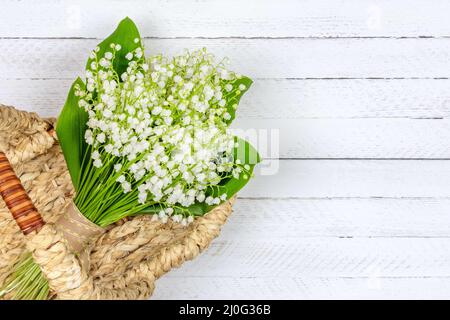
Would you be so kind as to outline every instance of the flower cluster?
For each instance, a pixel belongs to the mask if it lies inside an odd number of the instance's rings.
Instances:
[[[232,110],[238,106],[229,102],[247,88],[242,84],[235,84],[241,76],[227,70],[222,62],[216,64],[214,57],[204,49],[169,58],[159,55],[144,58],[142,47],[126,54],[128,65],[125,72],[119,75],[113,67],[115,56],[122,49],[120,45],[111,44],[110,49],[99,59],[97,47],[91,54],[91,63],[86,73],[86,88],[76,87],[76,94],[79,98],[79,106],[85,109],[89,116],[85,138],[92,149],[91,158],[94,167],[100,170],[106,166],[113,166],[116,180],[125,194],[137,190],[139,203],[156,203],[162,207],[157,216],[164,221],[171,215],[173,220],[186,224],[192,221],[183,209],[197,202],[215,206],[228,198],[226,194],[211,196],[208,190],[213,190],[224,179],[231,177],[237,178],[248,171],[249,167],[234,159],[235,140],[228,128]]]

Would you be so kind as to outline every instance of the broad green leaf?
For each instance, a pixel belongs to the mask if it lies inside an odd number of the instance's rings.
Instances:
[[[226,104],[227,108],[227,112],[231,115],[231,119],[227,120],[226,123],[229,124],[235,119],[236,111],[241,98],[244,94],[249,89],[253,82],[250,78],[243,76],[235,81],[229,81],[229,83],[233,85],[233,90],[225,95]],[[239,87],[240,85],[244,85],[245,89],[240,91]]]
[[[203,202],[204,203],[199,203],[197,202],[187,208],[186,208],[189,212],[191,215],[198,216],[202,216],[209,212],[217,206],[215,205],[209,205]],[[177,211],[178,210],[175,210],[175,214]]]
[[[81,168],[82,160],[86,144],[84,138],[88,116],[84,110],[78,106],[78,99],[74,93],[74,88],[75,84],[79,84],[83,89],[85,85],[79,77],[74,83],[69,93],[64,107],[59,117],[56,131],[62,148],[75,190],[78,190],[78,180]],[[116,30],[107,38],[98,45],[99,49],[97,56],[99,59],[104,56],[104,53],[110,50],[110,43],[120,44],[122,48],[116,54],[114,61],[114,68],[119,76],[125,71],[128,65],[128,60],[124,57],[128,52],[132,51],[141,46],[141,41],[139,33],[135,25],[131,19],[126,18],[119,23]],[[90,58],[87,63],[87,69],[94,60]],[[137,43],[133,40],[140,39]]]
[[[241,163],[249,165],[249,169],[248,172],[242,172],[237,179],[233,177],[221,182],[218,188],[214,188],[211,194],[213,196],[219,196],[226,192],[228,200],[247,184],[253,172],[255,165],[261,161],[261,157],[255,148],[248,142],[238,137],[235,137],[235,141],[239,144],[234,150],[234,156],[235,160],[239,159]]]
[[[110,46],[112,43],[121,45],[121,50],[117,52],[114,61],[113,66],[119,77],[120,77],[122,73],[126,71],[129,61],[125,57],[128,53],[142,46],[140,35],[138,30],[136,26],[132,20],[127,17],[121,21],[115,31],[98,45],[99,50],[96,54],[98,60],[103,57],[105,53],[112,50]],[[95,60],[90,57],[87,63],[86,69],[90,69],[90,65]],[[134,39],[140,39],[136,44]]]
[[[78,179],[80,172],[84,151],[86,147],[86,143],[84,138],[84,134],[86,129],[86,123],[88,119],[88,115],[85,110],[78,105],[79,99],[75,94],[75,87],[78,83],[79,87],[84,89],[85,85],[81,79],[77,78],[72,85],[67,97],[66,102],[57,121],[56,131],[69,171],[76,192],[78,188]]]
[[[231,177],[221,182],[220,185],[215,188],[208,190],[207,195],[215,197],[221,196],[224,192],[227,196],[227,200],[231,198],[248,183],[253,173],[255,165],[261,161],[261,157],[253,146],[246,141],[238,137],[234,137],[239,146],[234,149],[234,158],[240,160],[242,164],[248,164],[250,168],[246,173],[241,173],[238,179]],[[201,216],[212,210],[217,205],[208,205],[205,203],[196,203],[187,208],[193,215]],[[247,175],[247,178],[243,177]]]
[[[215,197],[219,196],[225,193],[227,194],[227,199],[229,199],[233,196],[247,184],[253,172],[255,165],[261,161],[261,157],[253,146],[246,141],[238,137],[235,137],[235,141],[239,144],[234,150],[234,158],[240,160],[242,164],[248,164],[251,168],[245,173],[241,173],[238,180],[233,177],[221,182],[219,186],[213,189],[210,189],[206,194]],[[192,215],[198,216],[202,216],[212,210],[217,205],[209,205],[205,203],[194,203],[194,204],[186,208]],[[142,211],[142,213],[157,213],[161,210],[161,206],[152,206]],[[174,213],[177,213],[182,210],[174,209]],[[247,179],[243,176],[247,175]]]
[[[212,206],[205,204],[207,203],[193,203],[195,204],[183,209],[185,210],[187,209],[192,215],[197,216],[201,216],[213,209],[216,206]],[[140,214],[157,214],[162,209],[161,206],[157,205],[153,205],[146,208],[139,213]],[[174,214],[182,213],[183,210],[179,209],[180,208],[175,208],[174,210]]]

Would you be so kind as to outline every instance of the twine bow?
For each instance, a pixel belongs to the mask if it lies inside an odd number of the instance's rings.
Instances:
[[[93,243],[99,236],[105,232],[105,229],[95,224],[86,218],[78,209],[72,200],[66,210],[60,217],[55,224],[55,228],[61,233],[67,242],[69,249],[79,257],[82,267],[89,271],[89,254],[90,248]]]

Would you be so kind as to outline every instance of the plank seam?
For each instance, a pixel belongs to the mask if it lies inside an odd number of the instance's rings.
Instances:
[[[238,196],[238,199],[259,201],[262,200],[406,200],[450,200],[450,197],[439,197],[441,196],[433,197],[422,196],[416,197],[407,197],[409,196],[401,197],[377,196],[371,196],[365,197],[357,196],[341,197],[337,196],[325,197],[257,197],[259,196],[251,197],[246,197]]]
[[[285,80],[290,81],[302,81],[315,80],[322,81],[345,80],[367,80],[371,81],[375,80],[379,80],[383,81],[388,80],[408,80],[406,81],[414,80],[450,80],[450,77],[279,77],[253,77],[253,80],[259,81],[264,80],[281,81]],[[5,77],[7,78],[0,77],[0,80],[73,80],[73,78],[63,77],[13,77],[15,78]]]
[[[365,40],[369,39],[408,40],[446,39],[450,39],[450,35],[435,36],[429,35],[407,36],[385,36],[379,35],[381,36],[216,36],[218,37],[210,36],[176,36],[170,37],[148,36],[142,37],[142,39],[155,40],[228,40],[226,39],[233,40],[336,40],[361,39]],[[0,40],[103,40],[103,37],[90,37],[72,36],[58,37],[22,36],[0,36]]]
[[[267,157],[262,159],[270,161],[274,160],[287,161],[327,161],[331,160],[338,161],[449,161],[450,158],[395,158],[389,157],[391,158],[378,158],[356,157],[352,157],[348,158],[344,157],[328,158],[320,158],[322,157],[317,158],[313,157],[314,158],[291,157],[273,158]],[[422,118],[417,118],[413,119],[404,117],[406,118],[399,118],[401,119],[422,120],[426,120]],[[390,119],[388,118],[366,118],[369,119]],[[446,120],[443,118],[438,118],[435,120]],[[346,119],[345,117],[340,119]],[[324,119],[323,117],[319,119]],[[431,119],[426,119],[429,120]]]
[[[205,276],[185,275],[179,276],[168,273],[165,277],[172,278],[184,279],[188,278],[197,279],[219,278],[224,279],[285,279],[295,279],[299,280],[308,279],[370,279],[375,278],[372,276],[317,276],[299,277],[267,276],[223,276],[223,275]],[[376,277],[378,279],[450,279],[450,275],[448,276],[391,276],[381,275]]]

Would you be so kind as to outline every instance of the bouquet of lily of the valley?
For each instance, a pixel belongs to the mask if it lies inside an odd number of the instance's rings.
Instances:
[[[127,217],[139,214],[154,214],[153,218],[166,223],[169,219],[187,226],[197,217],[206,214],[216,206],[229,199],[249,181],[254,167],[260,160],[258,153],[249,143],[232,135],[229,128],[241,97],[253,82],[248,78],[227,70],[223,62],[216,62],[213,56],[204,49],[169,58],[159,55],[146,57],[138,30],[132,21],[126,17],[119,25],[115,32],[92,51],[87,62],[85,80],[78,78],[72,85],[65,105],[59,117],[56,130],[75,191],[73,202],[58,223],[62,233],[82,263],[86,263],[86,248],[93,238],[102,233],[103,228]],[[17,299],[31,299],[48,298],[49,283],[29,254],[19,264],[2,292],[14,292]]]

